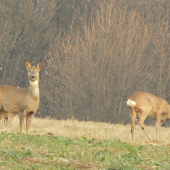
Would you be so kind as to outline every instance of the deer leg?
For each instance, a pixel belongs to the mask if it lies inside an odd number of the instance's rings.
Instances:
[[[14,118],[10,117],[9,119],[8,128],[11,133],[12,120]]]
[[[7,112],[5,111],[0,111],[0,120],[2,120],[2,118],[7,117]]]
[[[22,133],[24,124],[25,114],[21,113],[19,114],[20,124],[20,135]]]
[[[10,125],[11,127],[11,118],[7,117],[4,117],[4,120],[5,128],[2,130],[3,132],[11,130],[10,127],[11,129]]]
[[[8,117],[4,117],[4,122],[5,128],[1,131],[4,132],[8,129]]]
[[[29,129],[32,117],[35,115],[33,114],[35,113],[31,112],[30,113],[26,115],[26,132],[29,133]]]
[[[141,114],[141,115],[140,119],[138,123],[141,128],[145,133],[149,140],[150,142],[151,140],[151,139],[146,131],[144,126],[144,122],[147,116],[147,114],[145,115],[146,114]]]
[[[8,122],[8,128],[11,133],[12,126],[12,122],[13,118],[17,115],[15,114],[10,115],[12,114],[8,114],[8,120],[9,124]]]
[[[4,117],[4,124],[6,128],[8,124],[8,117]]]
[[[134,138],[134,129],[136,118],[136,113],[134,109],[132,109],[132,111],[130,112],[132,112],[131,116],[132,118],[131,131],[132,137],[132,141]]]
[[[5,111],[0,111],[0,120],[3,118],[6,118],[7,116],[7,112]],[[6,131],[7,127],[7,121],[4,119],[5,127],[6,128],[1,131]]]
[[[11,113],[7,113],[7,116],[4,117],[5,130],[4,128],[3,131],[10,131],[11,132],[12,123],[12,119],[16,116],[16,114],[12,114],[11,116]]]
[[[161,124],[161,115],[157,115],[156,120],[156,140],[157,142],[160,138],[160,129],[161,125],[163,122]]]
[[[13,117],[8,117],[8,130],[11,132],[12,121]]]

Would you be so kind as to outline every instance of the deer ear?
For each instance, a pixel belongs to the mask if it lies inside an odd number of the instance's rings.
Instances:
[[[43,64],[42,60],[41,59],[37,65],[37,69],[40,70],[42,68]]]
[[[29,60],[26,60],[25,63],[26,68],[29,69],[31,68],[31,64]]]

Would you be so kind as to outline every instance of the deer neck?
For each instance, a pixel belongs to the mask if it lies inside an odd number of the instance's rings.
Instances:
[[[39,84],[38,80],[34,81],[30,81],[30,84],[29,91],[32,96],[36,98],[39,98]]]

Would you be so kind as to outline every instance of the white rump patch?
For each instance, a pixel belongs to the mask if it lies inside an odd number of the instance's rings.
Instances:
[[[127,104],[128,106],[132,107],[136,106],[136,102],[130,99],[128,99]]]

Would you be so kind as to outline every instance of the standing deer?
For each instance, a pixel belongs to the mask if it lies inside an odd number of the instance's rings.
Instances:
[[[8,116],[8,112],[10,112],[14,114],[18,114],[19,115],[20,123],[20,133],[22,133],[24,120],[25,116],[26,118],[26,131],[28,134],[32,117],[36,112],[39,106],[40,97],[39,92],[39,71],[41,70],[42,66],[42,61],[40,61],[37,65],[37,67],[33,66],[31,66],[31,63],[27,60],[26,59],[25,65],[28,71],[28,76],[30,87],[28,88],[19,88],[6,85],[0,85],[0,121],[3,117],[7,117]]]
[[[140,119],[138,123],[139,125],[145,133],[150,141],[151,141],[151,139],[147,133],[144,127],[144,122],[147,117],[148,116],[155,120],[156,120],[156,140],[159,140],[160,138],[160,129],[161,125],[166,119],[170,119],[170,106],[166,100],[162,98],[156,96],[149,93],[143,92],[134,92],[128,99],[127,104],[130,108],[131,109],[132,121],[131,127],[132,139],[133,141],[134,135],[134,129],[136,117],[137,114],[140,118]]]

